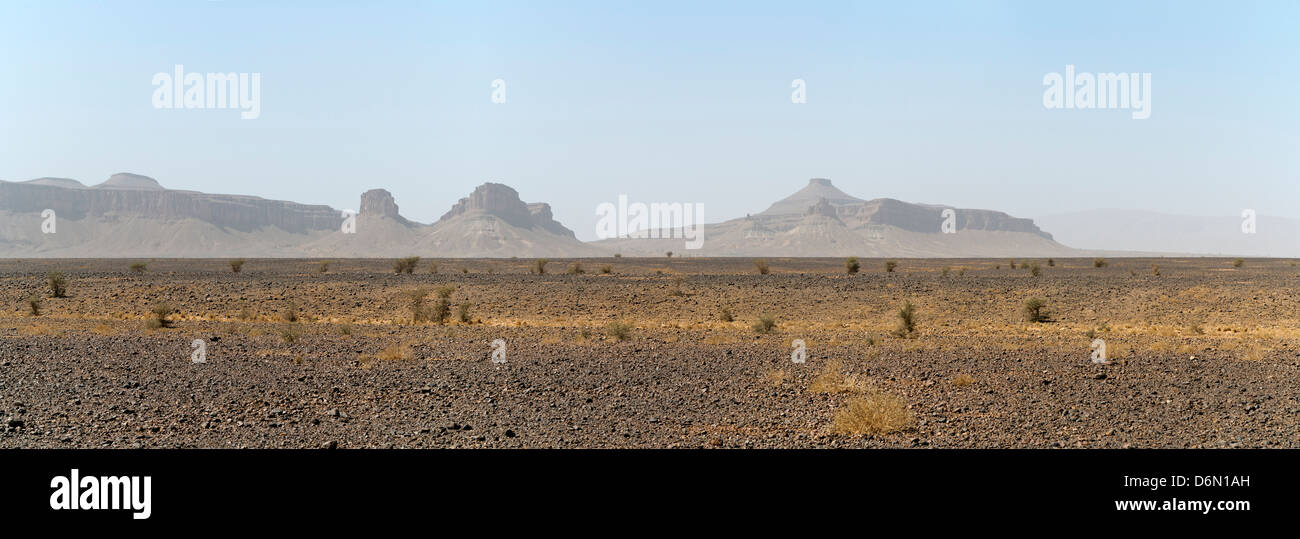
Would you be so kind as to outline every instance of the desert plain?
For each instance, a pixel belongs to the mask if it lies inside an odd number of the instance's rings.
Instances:
[[[405,274],[389,259],[248,259],[235,273],[228,259],[4,259],[0,268],[0,448],[1181,448],[1300,447],[1300,268],[1294,260],[1206,258],[862,259],[851,274],[844,258],[688,258],[683,257],[550,259],[539,274],[537,259],[421,259]],[[62,294],[51,293],[51,274],[61,275]],[[911,303],[911,330],[899,314]]]

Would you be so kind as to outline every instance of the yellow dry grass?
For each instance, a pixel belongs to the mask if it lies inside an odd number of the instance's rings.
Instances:
[[[788,378],[788,374],[785,370],[777,369],[769,369],[765,374],[764,379],[766,383],[774,387],[780,387]]]
[[[832,360],[825,365],[820,373],[810,382],[809,391],[816,393],[836,394],[867,390],[868,386],[866,382],[858,379],[854,374],[846,375],[842,373],[842,363],[838,360]]]
[[[837,434],[866,435],[880,435],[892,433],[911,427],[916,419],[902,398],[896,395],[882,392],[870,392],[864,395],[853,397],[835,414],[831,430]]]

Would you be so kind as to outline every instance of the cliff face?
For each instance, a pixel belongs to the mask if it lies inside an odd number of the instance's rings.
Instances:
[[[380,217],[393,219],[403,224],[410,223],[399,214],[399,209],[392,194],[384,189],[372,189],[362,193],[359,211],[361,216],[370,217]]]
[[[1050,240],[1052,236],[1038,228],[1031,219],[1016,218],[1002,212],[987,210],[952,208],[908,203],[892,199],[877,199],[857,205],[837,207],[837,212],[845,221],[856,221],[870,225],[887,225],[914,232],[927,233],[939,233],[942,213],[945,209],[954,209],[957,231],[972,230],[1031,233]]]
[[[517,191],[503,184],[495,183],[485,183],[476,188],[469,196],[461,199],[445,214],[439,219],[438,224],[447,223],[458,217],[475,212],[481,212],[493,215],[516,227],[527,228],[540,228],[550,232],[572,238],[576,237],[574,233],[553,219],[550,204],[542,203],[525,204],[520,198]]]
[[[127,187],[116,187],[109,182],[90,188],[75,188],[31,182],[0,182],[0,210],[16,213],[39,213],[46,209],[53,209],[60,218],[77,220],[109,214],[142,214],[157,219],[196,219],[209,222],[219,227],[248,232],[267,227],[276,227],[288,232],[299,233],[337,229],[342,221],[341,213],[322,205],[307,205],[284,201],[276,201],[248,196],[212,194],[151,188],[138,182],[129,182]]]

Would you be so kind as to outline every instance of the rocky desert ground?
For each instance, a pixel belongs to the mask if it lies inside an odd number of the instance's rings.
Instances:
[[[235,273],[227,259],[0,259],[0,447],[621,448],[1013,448],[1300,447],[1300,268],[1294,260],[1194,258],[1031,259],[859,259],[860,271],[850,274],[843,258],[766,259],[766,275],[751,258],[615,258],[550,260],[538,275],[536,259],[422,259],[410,273],[395,273],[392,259],[249,259]],[[1106,346],[1107,364],[1093,363],[1096,339]],[[51,274],[62,274],[63,294],[51,293]],[[911,303],[911,332],[898,312]],[[798,340],[807,359],[796,363]]]

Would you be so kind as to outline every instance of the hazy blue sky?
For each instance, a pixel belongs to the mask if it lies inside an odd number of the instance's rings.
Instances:
[[[586,240],[594,237],[595,207],[624,193],[642,202],[703,202],[709,222],[755,213],[816,177],[828,177],[849,194],[1002,210],[1028,217],[1092,208],[1138,208],[1185,214],[1236,215],[1245,207],[1266,215],[1300,215],[1300,2],[699,2],[370,2],[168,1],[70,2],[48,1],[0,3],[0,180],[71,177],[92,185],[121,170],[151,175],[170,188],[247,194],[355,209],[361,191],[379,186],[392,190],[405,216],[430,223],[482,181],[499,181],[517,188],[525,200],[551,202],[557,217]],[[261,118],[245,121],[234,110],[159,110],[152,107],[152,76],[179,64],[194,72],[260,72]],[[1127,110],[1047,110],[1042,104],[1044,74],[1063,71],[1068,63],[1081,72],[1148,72],[1152,74],[1151,119],[1134,121]],[[791,80],[807,81],[807,104],[791,104]],[[505,79],[507,103],[491,103],[492,82]]]

